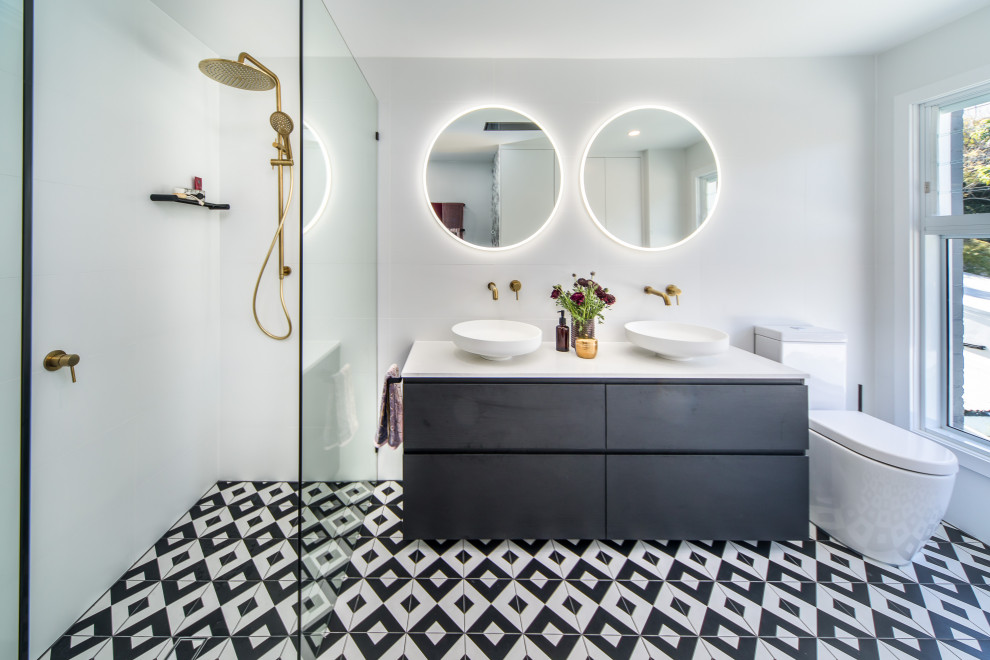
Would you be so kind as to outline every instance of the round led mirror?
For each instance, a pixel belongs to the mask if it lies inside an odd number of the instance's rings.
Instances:
[[[494,250],[510,248],[530,240],[546,226],[557,207],[561,184],[560,167],[555,147],[541,127],[523,113],[504,107],[485,107],[466,112],[448,123],[433,142],[425,164],[424,183],[429,210],[444,233],[458,241],[476,248]]]
[[[639,107],[622,112],[610,119],[597,130],[585,152],[581,173],[581,188],[585,205],[596,224],[611,238],[624,245],[642,250],[661,250],[677,246],[696,234],[709,220],[716,204],[720,186],[718,160],[707,137],[693,122],[676,112],[661,107]]]

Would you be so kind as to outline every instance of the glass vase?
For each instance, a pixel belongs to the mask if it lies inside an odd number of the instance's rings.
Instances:
[[[575,349],[575,343],[578,338],[595,339],[595,319],[583,320],[577,320],[572,317],[570,343],[571,347]]]

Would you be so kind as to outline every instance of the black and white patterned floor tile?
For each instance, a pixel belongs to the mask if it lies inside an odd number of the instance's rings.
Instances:
[[[809,539],[784,542],[636,541],[585,540],[427,541],[402,539],[402,489],[397,482],[290,483],[222,482],[217,484],[45,653],[42,660],[117,659],[180,660],[390,658],[581,658],[879,659],[990,658],[990,547],[945,523],[909,566],[893,567],[865,559],[811,526]]]

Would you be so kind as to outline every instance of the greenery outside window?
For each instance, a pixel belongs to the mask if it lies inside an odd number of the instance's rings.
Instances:
[[[923,389],[927,430],[986,451],[990,449],[990,84],[935,100],[922,106],[921,122],[923,215],[921,222],[924,245],[922,297],[924,340]]]

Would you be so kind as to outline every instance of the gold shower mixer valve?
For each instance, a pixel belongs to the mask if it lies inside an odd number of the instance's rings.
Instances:
[[[64,367],[69,367],[71,376],[72,383],[76,383],[76,377],[74,368],[80,361],[79,355],[75,354],[68,354],[62,350],[54,350],[47,354],[44,359],[43,364],[44,368],[49,371],[57,371]]]

